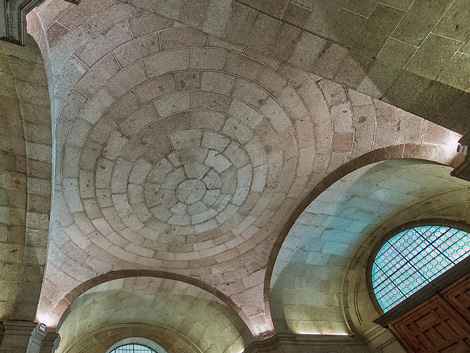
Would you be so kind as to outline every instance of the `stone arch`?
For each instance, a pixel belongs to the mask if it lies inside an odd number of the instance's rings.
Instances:
[[[57,329],[60,329],[61,322],[67,315],[67,310],[73,302],[81,295],[93,288],[99,285],[113,280],[134,277],[151,277],[175,280],[195,286],[213,295],[224,303],[240,316],[242,320],[249,323],[249,318],[244,315],[243,311],[228,297],[220,291],[199,280],[189,277],[173,273],[155,270],[120,270],[106,273],[84,282],[70,292],[57,304],[52,313],[57,317],[61,317],[57,325]]]
[[[137,276],[130,273],[111,275],[107,280],[99,279],[101,283],[85,291],[72,302],[63,315],[57,330],[60,334],[62,347],[58,352],[67,352],[71,349],[86,349],[83,345],[91,346],[87,337],[96,337],[100,341],[104,336],[95,332],[107,331],[109,326],[118,326],[122,328],[119,338],[136,336],[129,332],[134,326],[147,325],[153,326],[156,333],[161,332],[162,341],[158,343],[169,352],[178,352],[181,347],[192,347],[190,352],[205,352],[215,350],[229,352],[242,349],[252,342],[252,335],[248,328],[235,311],[213,294],[189,283],[167,277],[156,277],[154,273],[143,273]],[[172,346],[170,337],[175,338]]]
[[[361,168],[381,161],[407,159],[425,160],[439,163],[443,165],[454,166],[458,164],[461,157],[454,159],[448,159],[449,155],[445,146],[421,146],[409,144],[392,146],[372,151],[365,154],[344,164],[329,174],[319,183],[310,192],[298,205],[291,215],[288,222],[284,226],[277,240],[268,263],[268,268],[264,284],[264,291],[266,310],[269,313],[271,309],[270,296],[270,287],[275,263],[284,241],[293,225],[302,213],[312,202],[316,198],[331,186],[345,176]],[[347,323],[351,333],[357,333],[353,324]],[[349,314],[345,313],[346,317]]]
[[[140,337],[156,343],[164,348],[167,353],[202,353],[194,344],[182,335],[175,331],[152,325],[132,323],[124,325],[115,324],[103,327],[82,337],[69,346],[71,348],[64,350],[68,353],[77,353],[86,352],[101,353],[117,342],[124,341],[129,337]]]
[[[369,281],[371,257],[379,244],[405,229],[414,226],[436,224],[469,230],[468,218],[469,214],[468,207],[468,190],[455,190],[445,194],[437,195],[420,203],[415,207],[405,209],[392,217],[370,234],[361,245],[348,266],[343,293],[343,299],[349,309],[345,311],[345,315],[353,327],[360,328],[363,332],[365,327],[382,314],[382,311],[373,298],[374,294],[370,288]],[[358,299],[361,294],[365,294],[365,290],[367,294]]]
[[[2,319],[33,321],[40,293],[46,260],[47,242],[48,238],[52,175],[51,170],[52,146],[50,104],[44,65],[37,45],[32,37],[27,36],[25,48],[6,42],[0,42],[0,73],[2,77],[0,81],[0,92],[1,158],[0,169],[2,193],[0,197],[2,205],[1,228],[3,253],[0,258],[2,265],[2,277],[8,281],[0,285],[5,289],[6,297],[2,298],[2,309],[0,315]]]

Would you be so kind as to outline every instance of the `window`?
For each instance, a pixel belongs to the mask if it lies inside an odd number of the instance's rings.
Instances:
[[[122,340],[116,343],[109,348],[105,353],[168,353],[160,345],[148,339],[141,337],[131,337]]]
[[[109,353],[156,353],[154,350],[142,345],[136,344],[127,344],[114,349]]]
[[[385,313],[452,267],[470,255],[470,234],[465,231],[450,227],[432,225],[430,226],[420,226],[407,229],[395,235],[384,244],[377,254],[372,266],[372,287],[378,302]]]

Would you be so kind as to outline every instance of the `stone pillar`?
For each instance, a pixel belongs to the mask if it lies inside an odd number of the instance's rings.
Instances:
[[[465,180],[470,181],[470,153],[469,149],[470,145],[470,133],[465,134],[459,141],[460,146],[459,147],[458,152],[462,153],[465,156],[461,164],[458,165],[451,173],[451,175]]]
[[[41,329],[41,326],[37,325],[32,331],[26,353],[40,353],[42,343],[47,334],[45,331],[45,327]]]
[[[29,321],[20,321],[13,320],[9,321],[3,321],[4,329],[4,334],[3,339],[0,346],[0,353],[23,353],[27,352],[28,345],[30,341],[32,331],[36,327],[36,323]]]
[[[48,332],[45,338],[43,339],[39,353],[54,353],[57,348],[60,341],[60,337],[58,333],[54,332]]]
[[[52,353],[55,341],[58,341],[58,334],[54,332],[46,332],[39,327],[36,323],[29,321],[10,320],[12,321],[4,321],[3,324],[4,329],[3,338],[0,345],[0,353]]]

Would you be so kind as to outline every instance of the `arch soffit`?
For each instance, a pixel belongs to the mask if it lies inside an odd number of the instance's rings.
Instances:
[[[11,249],[9,262],[14,266],[19,266],[16,277],[9,285],[16,282],[17,289],[14,296],[9,299],[6,317],[24,320],[33,320],[39,298],[46,259],[47,237],[49,225],[49,216],[51,209],[51,150],[52,142],[50,108],[50,103],[44,64],[36,42],[29,35],[25,39],[24,47],[4,41],[0,42],[0,58],[7,67],[6,79],[0,84],[8,89],[0,96],[0,111],[8,121],[5,132],[0,138],[7,160],[0,168],[8,175],[11,185],[7,186],[12,195],[6,205],[14,217],[5,221],[11,225],[5,236],[15,228],[15,235],[8,236],[7,246]],[[29,97],[23,93],[35,90],[36,97]],[[15,258],[11,257],[12,252],[16,254]]]
[[[62,325],[68,316],[72,311],[71,307],[73,302],[89,290],[94,288],[102,284],[115,280],[136,277],[149,277],[172,280],[178,282],[189,284],[203,290],[212,296],[223,302],[234,314],[238,316],[240,320],[245,326],[247,333],[251,331],[250,320],[240,308],[227,296],[218,290],[199,280],[177,274],[160,271],[146,270],[122,270],[110,272],[94,278],[81,284],[68,294],[55,308],[60,310],[60,320],[55,331],[59,331]],[[242,335],[242,338],[246,345],[251,343],[249,338],[255,337],[252,331],[250,336]],[[199,348],[196,349],[195,353],[199,353]]]
[[[360,168],[378,162],[396,159],[419,159],[427,161],[434,162],[451,167],[454,167],[461,162],[461,155],[449,160],[448,151],[442,146],[431,146],[411,144],[403,144],[377,149],[369,152],[344,164],[329,174],[309,192],[309,193],[297,206],[291,214],[282,229],[276,241],[269,258],[264,283],[264,293],[265,309],[267,313],[270,313],[270,285],[274,267],[283,243],[292,227],[297,219],[308,206],[312,202],[324,191],[340,179]]]
[[[75,288],[65,296],[65,298],[56,306],[55,310],[61,318],[56,329],[60,329],[61,324],[66,319],[68,309],[73,302],[81,295],[93,288],[99,285],[113,280],[134,277],[152,277],[177,281],[192,285],[205,291],[219,299],[231,309],[248,325],[250,319],[246,316],[239,306],[234,303],[232,299],[217,289],[200,280],[178,274],[161,271],[151,270],[121,270],[117,271],[112,271],[84,282]]]
[[[108,325],[85,335],[70,344],[70,348],[67,347],[59,353],[80,353],[84,352],[99,353],[119,342],[131,337],[139,337],[157,343],[169,353],[177,352],[198,353],[203,353],[195,344],[180,333],[176,331],[158,326],[139,323],[132,324],[118,324]]]

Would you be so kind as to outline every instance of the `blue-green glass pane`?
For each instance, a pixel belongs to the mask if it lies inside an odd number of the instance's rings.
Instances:
[[[383,310],[387,311],[420,289],[466,257],[470,254],[470,233],[458,229],[440,226],[420,226],[403,231],[390,239],[378,252],[372,267],[372,283],[376,297]]]
[[[111,353],[156,353],[155,351],[145,346],[140,345],[136,344],[129,344],[117,348],[110,352]]]

